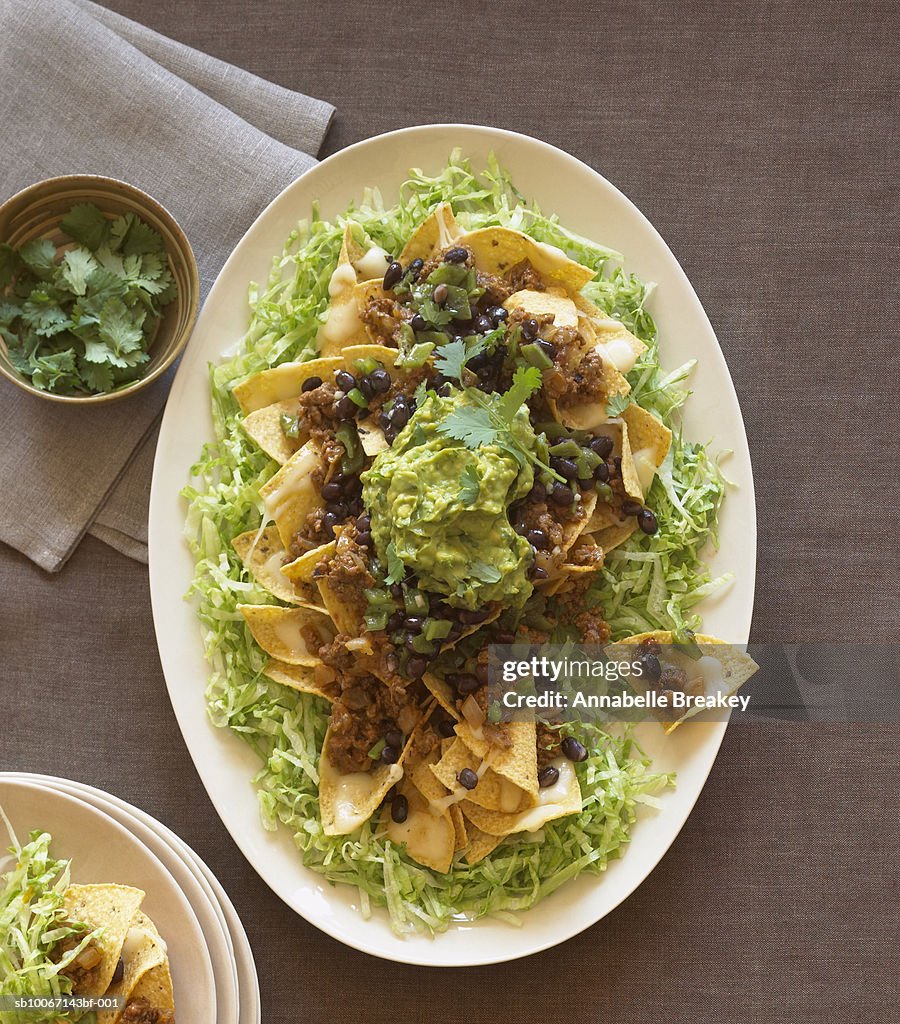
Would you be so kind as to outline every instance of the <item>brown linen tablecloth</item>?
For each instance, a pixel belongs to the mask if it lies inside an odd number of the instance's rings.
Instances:
[[[336,105],[340,114],[327,145],[334,150],[364,136],[418,122],[476,121],[524,131],[559,145],[595,166],[637,202],[675,250],[716,326],[740,395],[754,459],[760,527],[754,640],[898,640],[897,441],[897,8],[893,3],[651,4],[374,6],[355,0],[333,7],[302,2],[202,4],[116,0],[115,9],[197,48]],[[878,1024],[896,1019],[898,847],[898,730],[891,727],[754,724],[730,728],[712,775],[682,834],[651,877],[616,912],[569,943],[525,961],[461,973],[388,964],[343,948],[294,915],[261,883],[230,841],[201,788],[170,709],[156,655],[145,568],[88,538],[59,577],[50,577],[10,549],[0,549],[0,768],[47,772],[84,780],[141,805],[185,837],[217,872],[242,915],[256,953],[266,1022],[466,1021],[616,1020],[621,1024],[830,1022]],[[317,59],[298,63],[299,48]]]

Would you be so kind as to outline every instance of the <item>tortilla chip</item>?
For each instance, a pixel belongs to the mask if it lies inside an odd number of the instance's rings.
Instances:
[[[389,447],[384,431],[375,421],[373,417],[365,420],[358,420],[356,424],[361,446],[366,456],[373,457]]]
[[[407,241],[398,258],[399,261],[405,268],[411,260],[419,258],[424,260],[450,245],[456,240],[461,230],[453,214],[450,204],[445,202],[437,206],[433,212],[422,221]]]
[[[135,988],[147,972],[159,967],[167,962],[166,946],[154,924],[146,915],[138,911],[130,925],[121,955],[123,960],[124,972],[121,980],[112,984],[104,993],[105,997],[121,997],[127,1002],[133,995]],[[121,1018],[121,1011],[113,1009],[109,1010],[97,1010],[97,1024],[113,1024]]]
[[[468,843],[463,857],[469,866],[473,866],[480,862],[503,842],[503,836],[495,836],[484,832],[469,821],[466,828],[468,837]]]
[[[285,435],[282,425],[282,416],[295,417],[299,408],[298,400],[295,396],[253,411],[242,420],[242,428],[264,453],[282,465],[289,460],[305,438],[290,438]]]
[[[360,276],[355,264],[364,257],[367,251],[356,239],[356,233],[362,233],[362,227],[349,220],[345,226],[338,262],[329,283],[330,302],[326,320],[318,330],[317,341],[319,349],[323,356],[330,356],[338,353],[345,347],[364,340],[367,335],[358,315],[354,298],[354,288]]]
[[[619,321],[611,317],[581,293],[572,298],[580,315],[579,319],[594,337],[597,345],[601,348],[604,359],[617,368],[627,367],[620,372],[627,373],[641,354],[647,350],[647,345],[635,336]]]
[[[492,745],[485,739],[477,736],[471,726],[464,720],[457,723],[456,730],[461,740],[480,761],[484,760],[490,752],[490,767],[492,771],[513,783],[528,796],[533,805],[538,796],[536,739],[536,726],[534,721],[511,721],[501,726],[510,742],[508,746]]]
[[[318,595],[318,588],[315,582],[314,573],[316,566],[324,559],[332,557],[336,546],[336,541],[332,541],[304,553],[294,560],[284,565],[281,570],[282,574],[298,586],[307,584],[315,588]]]
[[[455,704],[455,689],[449,682],[434,675],[426,672],[422,678],[423,683],[442,708],[455,719],[459,719],[459,713]]]
[[[260,495],[264,500],[267,518],[274,522],[285,547],[289,546],[294,536],[305,524],[308,515],[322,505],[322,499],[313,477],[314,471],[322,465],[322,456],[319,448],[313,441],[307,441],[277,473],[260,488]]]
[[[455,834],[454,853],[466,848],[468,844],[468,835],[464,816],[458,804],[452,804],[449,809],[450,816],[453,824]]]
[[[536,317],[553,314],[553,322],[556,327],[578,327],[578,317],[575,304],[563,288],[551,287],[544,291],[522,290],[511,295],[502,305],[508,310],[520,309],[527,314]]]
[[[509,814],[499,811],[487,810],[468,800],[462,801],[460,805],[466,818],[481,831],[496,836],[504,836],[523,831],[534,832],[550,821],[582,811],[582,799],[579,782],[571,762],[558,758],[554,763],[561,775],[555,785],[540,790],[537,805],[517,813]]]
[[[545,281],[563,286],[569,294],[579,293],[583,286],[595,277],[595,271],[571,260],[562,251],[551,246],[545,245],[518,231],[503,227],[486,227],[459,236],[455,241],[473,252],[478,269],[501,277],[518,263],[526,259]]]
[[[265,527],[261,534],[258,530],[248,531],[234,538],[232,544],[243,564],[255,581],[281,601],[290,604],[321,609],[321,598],[317,587],[311,582],[300,580],[292,582],[282,571],[287,552],[275,527]]]
[[[534,798],[508,779],[498,774],[488,767],[482,774],[476,787],[467,793],[467,800],[487,809],[515,812],[534,805]],[[457,778],[460,771],[466,767],[478,773],[483,760],[476,756],[461,739],[457,738],[449,746],[437,763],[430,765],[430,770],[442,785],[452,792],[460,788]]]
[[[174,1012],[174,998],[169,959],[167,957],[164,962],[148,970],[140,979],[131,993],[131,1000],[144,999],[154,1008],[160,1011],[167,1011]]]
[[[333,641],[335,634],[334,625],[326,613],[303,607],[286,608],[273,605],[238,605],[254,639],[265,652],[275,659],[291,665],[315,666],[321,662],[315,649],[311,650],[307,645],[304,633],[316,638],[324,645]]]
[[[344,361],[339,357],[331,357],[298,362],[287,362],[256,374],[239,384],[233,389],[233,393],[243,412],[248,414],[278,402],[295,397],[300,394],[304,381],[314,376],[320,376],[323,380],[330,379],[334,372],[342,367]]]
[[[745,682],[755,674],[759,667],[751,657],[726,641],[707,635],[695,634],[695,639],[704,657],[709,657],[718,661],[722,667],[723,692],[729,696],[735,694]],[[672,645],[678,642],[672,631],[651,631],[627,637],[604,649],[614,656],[619,645],[639,645],[649,640],[654,640],[661,645]],[[687,719],[699,713],[701,708],[690,708],[677,721],[661,721],[665,734],[669,734]],[[636,681],[641,677],[632,676]]]
[[[393,821],[387,811],[386,829],[388,838],[397,845],[403,845],[408,856],[418,863],[440,873],[445,873],[450,870],[457,843],[457,833],[451,813],[445,809],[441,814],[432,814],[430,800],[413,784],[407,782],[400,790],[407,799],[409,807],[406,821],[399,824]]]
[[[319,801],[322,824],[325,835],[348,835],[366,823],[378,809],[391,787],[400,781],[404,773],[403,764],[411,748],[412,735],[407,741],[396,764],[388,765],[381,762],[373,762],[373,768],[367,772],[339,773],[330,762],[328,752],[331,736],[330,724],[323,742],[319,763]]]
[[[650,412],[631,402],[624,410],[622,415],[627,431],[627,437],[631,458],[631,464],[643,494],[648,491],[654,475],[665,459],[671,445],[672,431]]]
[[[133,887],[115,884],[92,884],[82,885],[72,884],[65,890],[63,904],[69,921],[85,923],[89,929],[102,928],[103,932],[96,944],[102,955],[102,960],[89,976],[90,984],[80,987],[77,995],[90,998],[103,995],[108,989],[120,957],[125,938],[145,895],[144,891]]]
[[[299,692],[306,693],[323,698],[331,703],[335,698],[316,681],[314,667],[302,665],[292,665],[275,660],[270,660],[262,671],[264,675],[276,682]]]
[[[596,543],[608,553],[627,541],[637,528],[636,517],[629,517],[623,522],[611,525],[592,534]]]

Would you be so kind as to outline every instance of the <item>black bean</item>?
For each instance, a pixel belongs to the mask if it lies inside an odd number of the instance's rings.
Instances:
[[[370,401],[375,397],[375,390],[371,382],[367,376],[359,381],[359,389],[365,398]]]
[[[547,765],[539,770],[537,775],[539,787],[546,788],[555,785],[559,778],[559,771],[554,765]]]
[[[403,275],[403,269],[401,264],[397,261],[392,261],[388,266],[383,279],[383,289],[387,291],[392,289],[399,281]]]
[[[574,492],[570,487],[562,483],[556,483],[553,488],[551,495],[552,501],[556,504],[562,506],[567,506],[572,504],[574,500]]]
[[[587,758],[588,753],[584,745],[572,736],[567,736],[562,742],[561,747],[563,754],[570,760],[574,762],[582,762]]]
[[[420,632],[424,619],[419,616],[408,616],[404,618],[404,628],[410,631]]]
[[[124,961],[121,956],[118,960],[114,971],[111,980],[114,983],[122,981],[124,977],[125,966],[124,965]]]
[[[548,578],[549,574],[544,568],[534,565],[531,571],[531,578],[534,580],[543,580]]]
[[[371,527],[371,520],[370,516],[367,512],[366,514],[360,515],[356,523],[357,530],[361,533],[370,531]]]
[[[579,477],[578,483],[582,490],[592,490],[596,485],[596,480],[592,477],[584,479]]]
[[[406,670],[409,678],[416,679],[421,678],[424,674],[427,668],[427,659],[423,656],[417,655],[408,659]]]
[[[301,387],[302,392],[306,393],[316,389],[323,383],[322,378],[318,376],[312,376],[304,381]]]
[[[547,495],[547,491],[543,484],[536,480],[528,496],[528,500],[535,502],[545,502]]]
[[[444,643],[451,643],[459,639],[463,631],[462,627],[458,622],[454,622],[451,627],[447,637]]]
[[[595,467],[594,476],[595,480],[606,483],[610,476],[608,464],[606,462],[602,462]]]
[[[386,746],[397,748],[401,748],[403,744],[404,738],[403,733],[398,728],[392,728],[387,730],[384,736]]]
[[[499,632],[496,637],[496,642],[500,644],[507,645],[514,643],[516,638],[515,633],[507,631]]]
[[[339,502],[330,502],[326,507],[326,511],[338,517],[338,521],[343,521],[348,515],[348,506],[343,502],[337,501]]]
[[[553,470],[570,480],[577,478],[578,474],[578,469],[577,465],[573,460],[553,455],[550,459],[550,465]]]
[[[386,370],[381,368],[377,368],[368,375],[367,379],[376,393],[385,393],[391,388],[391,378],[390,373]]]
[[[339,370],[335,372],[335,382],[338,388],[347,393],[358,385],[356,379],[352,374],[345,370]]]
[[[460,770],[457,776],[457,780],[462,787],[468,790],[472,790],[476,788],[479,781],[478,776],[475,771],[467,767]]]
[[[416,653],[416,645],[417,637],[416,633],[406,631],[404,634],[404,638],[403,642],[406,649],[412,653]]]
[[[469,369],[476,371],[486,366],[489,359],[489,355],[484,349],[470,359],[466,364]]]
[[[391,418],[389,412],[382,411],[379,416],[379,425],[383,430],[387,430],[391,425]]]
[[[321,493],[322,497],[327,501],[333,501],[339,499],[343,492],[342,484],[334,481],[330,481],[322,486]]]
[[[411,413],[406,405],[395,405],[391,413],[391,425],[397,429],[402,429],[408,421]]]
[[[522,333],[525,338],[530,341],[534,340],[537,336],[539,328],[537,321],[534,318],[530,318],[523,321],[521,327]]]
[[[551,360],[555,358],[557,353],[556,346],[551,342],[541,339],[537,339],[535,343],[539,349],[541,349]]]
[[[599,435],[591,440],[590,447],[596,454],[605,459],[609,457],[613,449],[613,439],[607,435]]]
[[[487,662],[477,662],[475,667],[474,672],[480,684],[484,685],[488,683],[489,679],[489,668]]]
[[[369,547],[372,542],[372,535],[370,531],[365,531],[363,532],[358,532],[357,537],[357,543],[364,547]]]
[[[404,619],[403,612],[397,611],[390,616],[387,622],[387,631],[394,633],[402,627]]]
[[[322,522],[324,530],[327,536],[332,537],[334,528],[341,520],[332,512],[326,512],[323,517]]]
[[[644,508],[637,514],[637,522],[639,527],[645,534],[652,535],[658,531],[658,522],[653,512],[649,508]]]
[[[662,670],[659,660],[655,654],[649,652],[644,654],[639,658],[639,662],[642,668],[642,676],[654,682],[659,680]]]
[[[488,310],[488,314],[498,327],[500,322],[504,322],[508,319],[509,313],[503,306],[495,306]]]
[[[417,313],[410,319],[410,325],[414,331],[426,331],[428,324],[424,317],[421,314]]]
[[[402,588],[399,583],[391,584],[389,589],[392,597],[399,599],[402,595]]]
[[[397,794],[391,802],[391,817],[393,821],[398,824],[402,824],[407,820],[409,807],[407,797],[401,794]]]
[[[435,303],[440,306],[445,302],[449,294],[447,284],[441,283],[435,287],[432,294],[432,298]]]
[[[486,334],[494,329],[494,323],[488,316],[482,315],[477,318],[474,325],[475,333]]]
[[[463,247],[454,247],[446,252],[443,257],[443,261],[450,263],[460,263],[465,262],[469,255],[469,253],[467,249]]]
[[[643,506],[638,502],[627,498],[623,503],[622,509],[625,515],[632,516],[636,516],[643,510]]]
[[[464,673],[451,678],[459,694],[464,696],[475,692],[481,685],[477,676],[470,673]]]
[[[530,529],[526,535],[528,541],[536,550],[546,550],[550,545],[549,539],[545,531],[541,529]]]
[[[420,258],[412,260],[407,269],[406,274],[411,277],[416,278],[418,277],[419,273],[424,265],[424,260]]]
[[[621,470],[622,460],[621,456],[616,456],[613,460],[614,467],[617,474],[621,474]]]
[[[455,736],[455,722],[449,718],[444,718],[440,723],[438,727],[438,731],[441,736],[445,738],[449,738]]]
[[[343,420],[354,419],[360,408],[346,395],[335,404],[335,411],[338,417]]]
[[[362,485],[359,477],[350,475],[343,479],[341,484],[343,495],[352,496],[360,491]]]

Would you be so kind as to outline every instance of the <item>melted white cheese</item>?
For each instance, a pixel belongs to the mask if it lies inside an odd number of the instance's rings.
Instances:
[[[327,780],[336,790],[336,798],[333,805],[334,815],[332,834],[344,835],[352,832],[372,816],[372,795],[384,780],[374,772],[359,772],[340,774],[333,768],[327,756],[320,757],[320,774],[323,781]],[[391,785],[399,781],[403,774],[402,765],[395,764],[390,766],[388,777]]]
[[[319,462],[319,453],[314,447],[304,446],[296,454],[279,472],[272,480],[277,482],[274,488],[263,499],[268,518],[277,522],[289,502],[304,495],[312,499],[316,498],[312,475]]]
[[[631,345],[624,338],[614,338],[609,341],[596,347],[604,358],[623,374],[627,374],[635,364],[637,356]]]
[[[363,256],[353,264],[361,280],[369,280],[383,277],[390,261],[388,253],[381,246],[373,245]]]
[[[574,803],[575,792],[580,791],[575,773],[571,763],[567,759],[558,758],[551,763],[559,770],[559,777],[555,785],[538,789],[538,804],[534,807],[524,811],[517,817],[513,831],[536,831],[549,821],[564,814],[575,813],[570,808],[570,800]]]
[[[657,467],[654,458],[655,451],[651,448],[643,448],[633,452],[633,460],[640,484],[645,495],[650,486],[657,471]]]

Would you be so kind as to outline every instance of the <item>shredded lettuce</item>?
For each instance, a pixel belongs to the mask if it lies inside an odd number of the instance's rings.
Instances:
[[[67,921],[63,904],[65,890],[69,884],[69,861],[53,859],[50,854],[51,835],[37,831],[31,832],[28,843],[20,845],[0,810],[11,839],[12,865],[0,879],[0,996],[58,997],[71,994],[72,982],[61,972],[101,930],[89,932],[80,923]],[[15,1024],[25,1020],[38,1023],[60,1020],[60,1011],[48,1008],[22,1011],[0,1009],[0,1024]],[[82,939],[55,963],[51,955],[59,942],[70,935],[82,933]],[[78,1019],[68,1012],[65,1019]]]
[[[316,211],[292,232],[264,288],[250,287],[250,327],[236,354],[209,369],[215,436],[193,468],[197,483],[183,490],[189,506],[185,535],[198,563],[190,594],[197,604],[212,673],[206,696],[212,722],[235,731],[257,752],[262,764],[255,778],[265,828],[289,827],[305,864],[332,880],[357,887],[363,911],[386,906],[396,932],[445,930],[452,921],[492,915],[510,919],[581,872],[600,873],[623,849],[640,806],[654,804],[654,794],[675,780],[653,770],[626,728],[616,735],[596,730],[588,760],[576,766],[584,798],[582,813],[546,825],[538,834],[513,837],[473,868],[459,862],[444,876],[413,863],[372,821],[350,837],[325,837],[319,816],[317,765],[329,709],[323,700],[286,689],[261,675],[267,657],[253,642],[236,604],[273,600],[246,573],[230,544],[235,535],[260,526],[264,512],[258,489],[278,468],[240,430],[241,415],[230,389],[246,377],[281,362],[314,357],[316,332],[328,313],[328,283],[338,258],[344,227],[349,217],[388,252],[397,252],[418,223],[440,202],[451,200],[458,221],[468,229],[499,223],[559,247],[599,273],[584,293],[649,345],[629,376],[633,399],[675,428],[673,447],[648,497],[661,526],[656,536],[637,535],[611,555],[588,598],[602,604],[615,638],[646,629],[696,626],[698,619],[689,609],[728,580],[712,579],[700,556],[704,544],[713,541],[725,480],[703,445],[685,441],[673,420],[688,394],[685,385],[692,363],[668,372],[660,366],[656,326],[645,305],[652,287],[622,269],[616,252],[572,233],[521,196],[493,158],[480,174],[454,151],[446,168],[434,178],[412,170],[396,207],[386,208],[377,189],[367,190],[360,204],[328,223]]]

